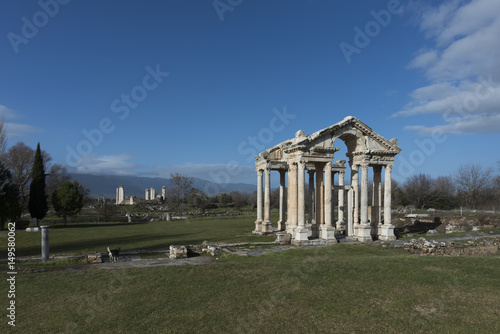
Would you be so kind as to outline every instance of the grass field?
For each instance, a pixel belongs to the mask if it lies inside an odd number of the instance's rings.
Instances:
[[[168,222],[164,221],[159,221],[135,223],[94,223],[68,224],[67,228],[60,227],[51,228],[49,233],[50,255],[65,254],[73,254],[77,255],[92,251],[104,252],[108,246],[112,248],[119,247],[123,250],[140,249],[167,249],[172,244],[200,244],[206,240],[210,242],[241,242],[274,241],[275,237],[251,235],[251,231],[255,228],[255,217],[248,215],[242,216],[202,217]],[[27,256],[40,256],[40,246],[41,242],[40,233],[29,233],[19,230],[16,236],[17,250],[16,255],[20,257]],[[2,244],[6,244],[7,234],[4,230],[0,235]],[[0,257],[6,259],[6,252],[2,250]]]
[[[48,264],[34,263],[21,264],[23,268],[46,268],[45,272],[17,274],[16,284],[16,332],[23,333],[312,333],[500,333],[500,256],[478,257],[425,257],[408,254],[405,250],[378,246],[337,244],[313,249],[295,249],[253,257],[223,255],[207,264],[199,266],[177,266],[112,270],[91,269],[93,265],[84,265],[84,269],[72,270],[76,262],[56,261]],[[84,226],[51,230],[51,250],[74,253],[95,249],[108,244],[129,249],[166,248],[168,244],[200,243],[204,240],[215,241],[255,241],[263,239],[246,234],[253,228],[253,218],[243,217],[203,219],[165,224],[159,222],[131,225]],[[20,231],[16,236],[19,251],[28,255],[40,254],[33,237]],[[112,244],[106,239],[115,234]],[[1,328],[7,327],[5,318]],[[6,235],[2,232],[2,245]]]

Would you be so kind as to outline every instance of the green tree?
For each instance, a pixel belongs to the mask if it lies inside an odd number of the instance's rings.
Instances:
[[[12,182],[10,173],[0,161],[0,229],[3,230],[4,229],[4,225],[7,220],[13,220],[20,215],[20,207],[18,203],[18,199],[16,186]]]
[[[45,176],[46,178],[43,157],[40,148],[40,144],[38,143],[34,158],[33,167],[31,173],[30,196],[28,206],[30,214],[32,218],[36,218],[38,226],[38,221],[43,219],[45,217],[48,210],[47,197],[45,193]]]
[[[226,207],[233,201],[232,196],[226,193],[220,193],[217,197],[219,207]]]
[[[102,203],[101,206],[98,211],[100,215],[102,215],[104,219],[104,223],[110,221],[113,216],[117,213],[117,209],[116,205],[112,204],[112,200],[111,202],[110,200],[105,198]]]
[[[200,190],[196,188],[191,188],[189,197],[188,199],[189,205],[193,207],[198,209],[203,210],[205,209],[208,203],[208,198],[206,194]]]
[[[6,153],[7,139],[5,123],[5,118],[3,115],[0,121],[0,156],[1,156]]]
[[[59,186],[53,193],[52,198],[52,203],[56,212],[57,216],[62,216],[64,221],[64,227],[67,223],[67,216],[73,216],[79,213],[83,206],[83,194],[79,190],[79,185],[77,181],[72,182],[68,181],[63,181]]]
[[[170,187],[171,187],[169,196],[170,198],[170,202],[176,212],[181,213],[183,210],[185,203],[189,197],[191,188],[193,183],[194,183],[194,179],[185,175],[176,173],[170,175]]]

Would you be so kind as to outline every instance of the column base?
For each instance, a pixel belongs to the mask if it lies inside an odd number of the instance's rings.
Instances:
[[[332,226],[326,226],[324,223],[320,228],[320,239],[337,242],[336,238],[335,237],[335,228]]]
[[[262,220],[256,220],[255,223],[255,229],[251,232],[254,234],[262,234]]]
[[[293,238],[297,241],[305,241],[309,240],[308,237],[308,229],[307,229],[303,227],[298,227],[295,231],[295,238]]]
[[[368,224],[361,224],[357,227],[356,231],[357,231],[356,237],[357,236],[358,241],[363,242],[369,242],[373,241],[371,234],[371,226]]]
[[[263,223],[262,221],[261,229],[262,233],[272,233],[272,223],[269,221],[264,221]]]
[[[394,233],[394,226],[392,225],[388,225],[382,224],[384,225],[379,225],[379,234],[378,239],[384,241],[392,241],[397,239]]]

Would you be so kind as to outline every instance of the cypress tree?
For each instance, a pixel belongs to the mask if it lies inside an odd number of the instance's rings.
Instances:
[[[35,155],[32,171],[30,189],[29,210],[31,217],[37,219],[37,226],[39,220],[42,220],[45,216],[48,210],[47,197],[45,193],[45,173],[43,159],[40,148],[40,144],[38,143]]]

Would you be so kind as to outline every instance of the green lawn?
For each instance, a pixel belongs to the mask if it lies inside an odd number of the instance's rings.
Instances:
[[[22,263],[21,268],[46,268],[46,272],[18,273],[16,283],[16,332],[25,333],[291,333],[500,333],[500,255],[484,257],[426,257],[408,254],[405,250],[371,245],[336,245],[311,249],[295,249],[253,257],[223,255],[207,264],[199,266],[177,266],[113,270],[91,269],[93,265],[78,264],[85,269],[72,270],[76,261],[51,261],[47,264]],[[253,229],[253,216],[194,219],[174,223],[158,222],[130,225],[117,225],[58,228],[51,230],[51,251],[75,253],[110,246],[120,246],[124,249],[166,248],[170,244],[200,243],[204,240],[229,242],[266,240],[270,237],[258,237],[247,234]],[[39,233],[17,232],[17,250],[25,255],[39,255]],[[6,309],[7,297],[4,288],[4,323],[0,326],[7,327]],[[6,234],[2,232],[2,246]]]
[[[30,274],[19,274],[17,282],[17,332],[24,333],[72,333],[300,333],[500,333],[500,257],[423,257],[410,255],[399,249],[384,249],[376,246],[340,244],[308,250],[292,250],[253,257],[223,256],[205,266],[180,266],[119,270],[59,270]]]
[[[274,241],[276,237],[265,237],[252,235],[255,218],[251,215],[223,217],[203,217],[168,222],[164,221],[157,221],[141,223],[108,223],[68,224],[67,228],[60,227],[51,228],[49,234],[50,255],[62,254],[82,254],[89,251],[105,251],[107,247],[115,248],[119,247],[123,250],[142,249],[167,249],[172,244],[200,244],[205,240],[212,242],[241,242]],[[40,256],[40,250],[41,238],[40,233],[34,233],[22,231],[16,231],[16,253],[17,257],[26,256]],[[2,230],[0,237],[2,244],[6,244],[7,232]],[[6,249],[1,251],[1,258],[6,258]]]

